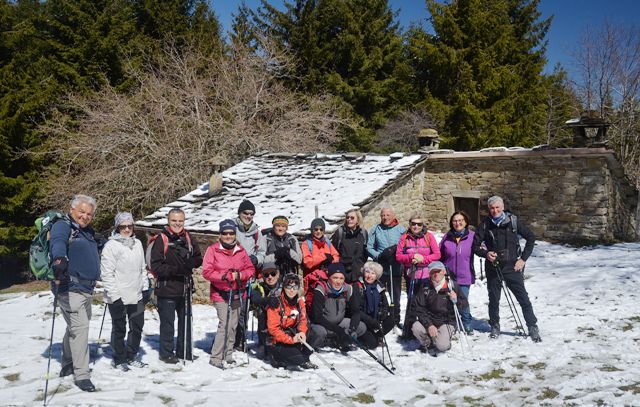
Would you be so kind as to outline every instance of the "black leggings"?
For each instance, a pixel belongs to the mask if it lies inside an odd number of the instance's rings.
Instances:
[[[275,366],[286,366],[290,365],[297,366],[309,361],[309,356],[311,352],[303,345],[299,344],[286,344],[278,343],[274,345],[268,345],[267,349]]]
[[[135,358],[138,352],[144,323],[144,305],[142,300],[135,304],[131,304],[125,305],[120,298],[112,304],[108,304],[108,306],[112,321],[111,344],[113,355],[113,360],[116,365],[124,363]],[[129,330],[126,341],[124,340],[126,331],[127,318],[128,316]]]

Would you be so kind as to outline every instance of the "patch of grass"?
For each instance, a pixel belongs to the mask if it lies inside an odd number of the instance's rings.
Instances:
[[[479,376],[476,376],[475,381],[476,381],[485,380],[483,381],[494,379],[502,378],[502,376],[505,372],[505,370],[503,369],[495,369],[491,371],[483,374]]]
[[[18,381],[20,377],[20,373],[14,373],[12,374],[8,374],[3,377],[6,379],[6,380],[11,382]]]
[[[548,388],[544,388],[543,393],[535,397],[539,400],[551,399],[556,398],[559,394],[558,392],[554,390],[547,387]]]
[[[529,392],[531,389],[528,387],[523,387],[519,389],[521,390],[519,391],[524,392]]]
[[[163,382],[163,381],[158,379],[154,379],[151,381],[155,384],[162,384]]]
[[[364,404],[371,404],[375,403],[375,400],[373,396],[369,394],[360,392],[362,393],[359,393],[355,396],[354,396],[350,398],[356,402],[358,402]]]
[[[582,333],[588,331],[592,331],[596,330],[592,327],[578,327],[577,330],[578,333]]]
[[[541,370],[546,368],[547,364],[543,362],[539,362],[534,364],[533,364],[529,366],[531,369],[536,370]]]
[[[626,325],[622,327],[622,331],[625,332],[633,329],[633,325],[629,323],[627,324]]]
[[[51,287],[50,283],[46,281],[34,281],[22,284],[17,284],[7,288],[0,290],[0,294],[7,294],[27,292],[30,293],[45,291],[50,291]]]
[[[257,372],[253,372],[252,374],[251,372],[251,377],[253,377],[255,379],[259,378],[258,377],[258,376]]]
[[[421,377],[423,378],[419,378],[418,381],[423,382],[433,383],[431,379],[426,377]]]
[[[604,406],[605,404],[605,403],[602,399],[598,399],[597,401],[596,399],[596,405],[599,406]]]
[[[394,405],[395,401],[393,400],[383,400],[383,403],[386,405],[390,405],[388,406]]]
[[[527,364],[523,362],[519,362],[515,364],[514,367],[518,369],[523,369],[526,365]]]
[[[637,383],[629,384],[631,385],[619,386],[618,389],[619,389],[626,392],[631,392],[634,394],[640,394],[640,382],[635,382]]]
[[[420,400],[425,398],[426,396],[421,394],[417,394],[419,395],[414,396],[414,400]]]
[[[620,369],[614,366],[608,365],[604,365],[598,369],[601,371],[608,372],[622,371],[622,369]]]
[[[161,400],[164,405],[168,405],[174,401],[175,400],[171,397],[162,395],[158,395],[159,399]]]
[[[634,317],[630,317],[629,320],[633,322],[640,322],[640,316],[632,316]]]
[[[541,373],[537,373],[535,377],[536,379],[541,381],[545,380],[545,376]]]

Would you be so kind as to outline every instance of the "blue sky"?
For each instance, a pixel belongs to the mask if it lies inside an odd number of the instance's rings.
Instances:
[[[607,19],[611,22],[625,25],[636,24],[640,21],[640,0],[542,0],[539,8],[542,13],[543,18],[554,16],[551,28],[547,36],[548,43],[547,52],[548,63],[546,71],[550,72],[555,64],[559,63],[571,74],[573,70],[572,48],[578,43],[581,35],[587,27],[597,28]],[[391,7],[399,12],[398,17],[402,27],[406,27],[413,23],[425,25],[428,16],[424,0],[390,0]],[[211,0],[213,7],[225,30],[229,28],[232,17],[232,13],[236,12],[239,1],[219,0]],[[254,9],[260,4],[260,0],[244,0],[248,7]],[[277,6],[282,4],[283,0],[271,0],[270,3]]]

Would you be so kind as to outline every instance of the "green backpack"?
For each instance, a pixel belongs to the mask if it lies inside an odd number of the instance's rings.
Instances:
[[[29,264],[32,272],[36,279],[43,280],[54,280],[54,273],[51,267],[50,251],[50,231],[54,224],[60,219],[70,225],[69,220],[61,211],[51,210],[35,220],[35,225],[38,231],[37,235],[33,239],[29,251]]]

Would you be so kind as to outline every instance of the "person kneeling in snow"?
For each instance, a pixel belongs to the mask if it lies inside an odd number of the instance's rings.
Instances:
[[[385,336],[394,326],[395,322],[394,317],[390,312],[389,302],[385,288],[380,284],[379,279],[383,273],[383,267],[379,264],[372,261],[367,261],[362,268],[362,272],[363,276],[358,284],[360,289],[359,291],[361,295],[360,299],[361,321],[365,323],[369,332],[375,336],[379,344]]]
[[[274,262],[265,262],[261,271],[262,277],[262,281],[257,281],[252,285],[251,298],[251,304],[258,321],[258,338],[260,346],[266,346],[267,326],[267,310],[269,307],[273,308],[278,307],[280,303],[279,299],[282,291],[281,282],[281,277],[280,272]]]
[[[288,274],[283,278],[282,291],[278,298],[279,305],[267,308],[268,347],[273,367],[299,367],[305,369],[314,369],[318,367],[309,361],[310,351],[303,344],[307,339],[308,323],[303,299],[297,295],[300,288],[300,278],[294,274]]]
[[[429,264],[428,268],[430,277],[428,283],[424,285],[413,300],[412,308],[415,314],[412,330],[414,335],[433,357],[438,352],[445,352],[451,348],[451,338],[456,330],[456,320],[454,308],[454,301],[461,310],[468,306],[467,299],[461,291],[459,286],[453,286],[454,282],[445,278],[446,269],[443,263],[436,261]]]
[[[327,337],[334,337],[336,346],[343,351],[351,350],[351,343],[359,343],[369,348],[374,348],[378,345],[374,335],[367,331],[366,326],[361,320],[358,288],[345,283],[345,268],[341,263],[331,263],[328,268],[328,282],[320,282],[314,290],[311,308],[311,319],[309,344],[316,349],[325,345]]]

